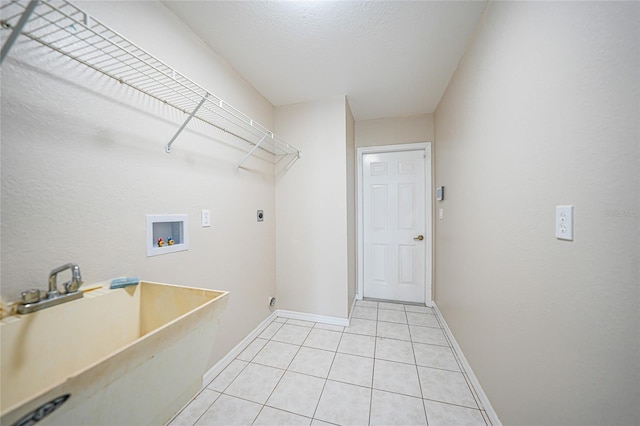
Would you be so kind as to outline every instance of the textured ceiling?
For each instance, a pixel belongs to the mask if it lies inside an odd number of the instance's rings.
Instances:
[[[162,2],[273,104],[277,106],[322,99],[336,95],[346,95],[356,120],[415,115],[434,111],[471,38],[485,5],[486,1],[380,1],[323,1],[319,2],[261,1],[166,1]]]

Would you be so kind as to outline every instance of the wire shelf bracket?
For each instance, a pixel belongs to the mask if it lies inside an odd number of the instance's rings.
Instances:
[[[243,158],[243,159],[238,162],[236,166],[236,172],[237,170],[238,172],[242,165],[248,158],[252,156],[256,149],[258,149],[262,144],[267,136],[267,134],[265,134],[260,140]]]
[[[25,26],[36,7],[38,6],[39,0],[31,0],[25,10],[20,19],[13,29],[10,35],[4,44],[0,53],[0,66],[4,61],[5,57],[7,56],[13,45]],[[4,28],[5,24],[3,20],[2,25]]]
[[[274,155],[290,155],[300,158],[300,151],[245,114],[155,57],[66,0],[13,0],[0,3],[2,49],[0,65],[16,42],[35,42],[151,97],[188,115],[186,119],[165,147],[167,153],[172,152],[172,145],[190,121],[195,118],[250,145],[251,149],[237,165],[236,170],[259,149]]]
[[[209,93],[207,93],[196,107],[180,127],[168,143],[165,148],[165,153],[171,153],[171,146],[175,140],[198,111],[202,106],[206,100],[209,96]]]

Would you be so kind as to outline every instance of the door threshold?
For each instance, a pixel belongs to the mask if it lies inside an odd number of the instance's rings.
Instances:
[[[412,302],[395,300],[385,299],[371,298],[367,297],[363,297],[363,301],[383,302],[388,303],[392,303],[408,305],[419,306],[427,306],[426,303]]]

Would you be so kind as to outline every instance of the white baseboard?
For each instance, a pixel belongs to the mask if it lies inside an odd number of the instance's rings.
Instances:
[[[350,322],[354,309],[358,300],[363,300],[360,298],[358,298],[358,294],[356,294],[352,302],[351,308],[349,312],[349,316],[348,318],[349,322]]]
[[[432,302],[437,316],[441,323],[450,342],[460,361],[463,365],[464,370],[472,385],[487,415],[494,426],[502,426],[502,424],[480,384],[471,367],[463,353],[461,348],[457,342],[435,302]]]
[[[209,370],[203,375],[203,388],[205,387],[244,350],[256,337],[260,335],[273,320],[278,316],[276,311],[275,311],[263,321],[248,335],[229,352]]]
[[[333,325],[344,326],[349,326],[349,319],[347,318],[333,317],[314,314],[309,314],[300,312],[283,310],[277,310],[276,313],[278,317],[289,318],[293,319],[309,321],[316,322]]]

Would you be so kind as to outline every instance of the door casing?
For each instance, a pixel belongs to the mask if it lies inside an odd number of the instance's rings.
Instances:
[[[365,147],[357,148],[357,228],[357,269],[358,273],[357,284],[357,299],[362,299],[364,292],[364,236],[363,195],[363,155],[371,153],[379,153],[424,150],[425,154],[425,216],[424,220],[425,238],[425,305],[433,307],[433,209],[432,193],[433,189],[432,162],[432,142],[426,142],[416,143]]]

